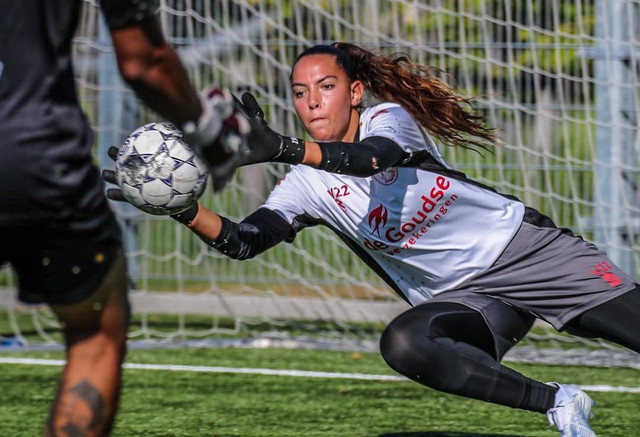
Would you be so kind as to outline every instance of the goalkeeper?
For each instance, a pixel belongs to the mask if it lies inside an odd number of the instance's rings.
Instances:
[[[48,303],[60,322],[66,345],[66,361],[44,431],[45,436],[106,436],[111,432],[117,410],[130,309],[127,291],[127,275],[119,228],[104,196],[104,184],[90,154],[94,143],[90,126],[77,100],[71,56],[72,41],[84,0],[20,0],[3,2],[0,17],[0,137],[2,141],[0,157],[0,263],[10,263],[17,274],[20,300],[29,303]],[[228,93],[215,89],[202,99],[196,93],[172,47],[165,41],[155,14],[158,6],[155,0],[100,0],[110,32],[122,77],[153,110],[182,127],[193,145],[207,158],[216,188],[221,188],[234,169],[241,152],[239,146],[248,126],[247,121],[234,115],[233,101]]]
[[[244,93],[241,105],[251,122],[250,150],[244,164],[269,161],[293,164],[291,170],[273,190],[264,205],[238,224],[197,204],[174,217],[223,254],[236,259],[249,259],[281,242],[289,242],[307,226],[326,225],[334,231],[412,307],[390,323],[379,341],[383,357],[394,370],[419,383],[444,392],[544,414],[563,436],[595,436],[588,423],[593,400],[576,386],[535,381],[501,364],[501,359],[529,330],[536,318],[547,321],[558,330],[610,340],[640,353],[640,290],[634,280],[613,264],[604,252],[565,229],[558,229],[549,218],[519,201],[474,181],[448,166],[428,132],[446,144],[464,147],[489,147],[498,140],[471,109],[473,101],[459,96],[429,68],[417,65],[405,56],[385,57],[344,42],[313,47],[300,54],[293,66],[290,79],[295,109],[313,142],[284,136],[272,131],[262,119],[263,114],[252,95]],[[363,107],[364,90],[382,103]],[[121,201],[121,193],[113,188],[108,195]],[[104,178],[113,183],[113,172],[104,171]]]

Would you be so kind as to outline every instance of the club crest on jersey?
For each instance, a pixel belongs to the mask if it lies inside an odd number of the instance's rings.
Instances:
[[[373,179],[377,182],[383,185],[391,185],[397,180],[398,176],[398,171],[397,167],[390,167],[374,175],[373,174]]]

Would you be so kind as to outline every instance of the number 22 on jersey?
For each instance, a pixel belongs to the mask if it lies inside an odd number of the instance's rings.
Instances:
[[[327,190],[328,193],[334,200],[343,211],[343,212],[347,213],[347,209],[343,202],[342,198],[350,194],[349,187],[345,184],[340,186],[331,188]]]

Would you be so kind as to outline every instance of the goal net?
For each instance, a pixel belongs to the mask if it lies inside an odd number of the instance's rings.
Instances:
[[[639,271],[640,195],[638,191],[640,144],[637,125],[640,117],[640,4],[639,0],[482,0],[461,2],[452,0],[369,0],[365,1],[313,0],[161,0],[158,13],[167,36],[183,60],[196,86],[203,89],[213,84],[240,94],[246,89],[256,95],[272,128],[290,135],[305,136],[293,110],[288,77],[294,56],[311,45],[345,40],[375,51],[406,53],[419,63],[431,65],[450,73],[463,93],[480,96],[477,107],[499,131],[505,144],[488,154],[443,147],[450,165],[477,180],[515,196],[602,247],[624,269],[636,277]],[[203,344],[241,344],[376,348],[378,334],[387,322],[408,307],[328,229],[319,227],[303,231],[292,244],[283,244],[249,261],[231,261],[210,250],[186,229],[167,218],[141,214],[135,208],[113,204],[125,232],[135,315],[131,339],[158,342],[197,341]],[[81,102],[96,130],[96,154],[102,167],[112,167],[105,150],[138,126],[156,119],[119,79],[111,44],[95,0],[86,0],[75,44],[75,63]],[[208,191],[201,201],[213,210],[238,221],[257,208],[288,168],[283,165],[259,165],[240,169],[224,192],[214,196]],[[587,363],[588,350],[594,349],[598,363],[629,362],[623,350],[595,341],[587,343],[539,325],[513,359]],[[57,324],[45,308],[16,304],[13,275],[5,268],[0,303],[7,310],[0,334],[5,343],[59,343]]]

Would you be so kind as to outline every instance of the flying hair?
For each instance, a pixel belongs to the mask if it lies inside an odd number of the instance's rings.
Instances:
[[[418,123],[446,145],[468,148],[479,147],[485,149],[490,145],[499,143],[494,128],[487,127],[485,117],[476,112],[474,98],[461,96],[440,76],[448,76],[445,72],[435,67],[417,64],[406,54],[398,53],[386,56],[374,53],[353,44],[342,42],[336,42],[330,45],[319,45],[313,46],[302,52],[295,60],[292,70],[302,57],[317,54],[328,54],[334,56],[338,65],[346,74],[350,81],[360,80],[367,91],[380,101],[386,101],[398,103],[406,109]]]

